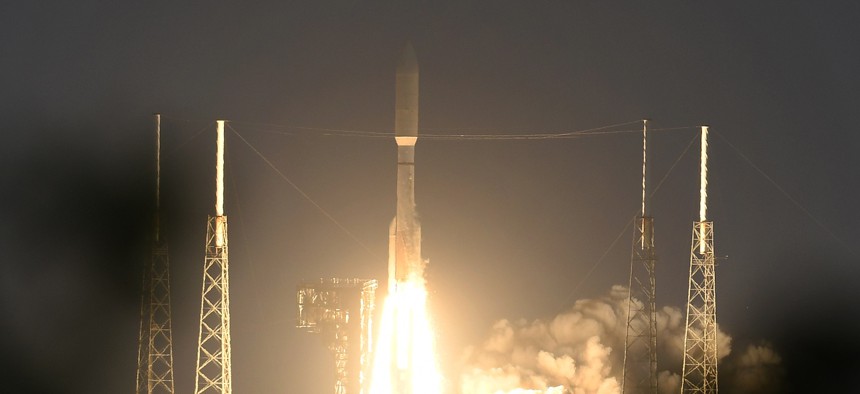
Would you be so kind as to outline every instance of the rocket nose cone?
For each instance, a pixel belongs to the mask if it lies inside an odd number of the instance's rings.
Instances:
[[[399,73],[418,73],[418,64],[415,52],[411,42],[407,42],[403,50],[398,62],[397,71]]]

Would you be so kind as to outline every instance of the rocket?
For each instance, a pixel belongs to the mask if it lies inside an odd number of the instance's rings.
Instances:
[[[421,257],[421,230],[415,207],[414,181],[415,167],[414,158],[415,146],[418,136],[418,113],[419,71],[415,52],[411,44],[407,43],[399,59],[396,72],[395,113],[395,138],[398,152],[397,159],[397,196],[396,215],[390,225],[389,240],[389,265],[388,292],[392,293],[398,283],[402,283],[411,279],[423,277],[424,263]]]

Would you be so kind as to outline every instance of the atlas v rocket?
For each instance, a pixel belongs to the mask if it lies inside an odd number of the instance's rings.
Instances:
[[[415,207],[414,180],[415,167],[414,160],[415,145],[418,137],[418,113],[419,71],[415,52],[411,44],[407,43],[398,62],[396,73],[395,114],[395,138],[398,150],[397,163],[397,198],[396,215],[390,226],[389,251],[389,269],[388,292],[393,292],[397,284],[423,277],[424,263],[421,257],[421,230]]]

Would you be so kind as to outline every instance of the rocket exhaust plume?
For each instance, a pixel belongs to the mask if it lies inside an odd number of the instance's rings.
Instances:
[[[384,303],[382,321],[376,348],[370,393],[375,394],[440,394],[442,381],[434,352],[434,338],[427,310],[427,293],[424,280],[424,261],[421,256],[421,230],[415,208],[414,183],[415,166],[414,153],[418,135],[418,65],[412,44],[407,44],[398,63],[396,75],[395,136],[398,151],[397,162],[397,200],[396,215],[391,224],[389,233],[388,294]]]

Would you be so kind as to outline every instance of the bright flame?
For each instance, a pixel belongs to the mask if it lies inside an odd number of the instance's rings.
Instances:
[[[427,292],[422,279],[414,278],[407,282],[397,283],[394,290],[386,297],[375,355],[370,394],[440,394],[442,390],[442,376],[438,368],[434,351],[434,339],[426,306]]]

